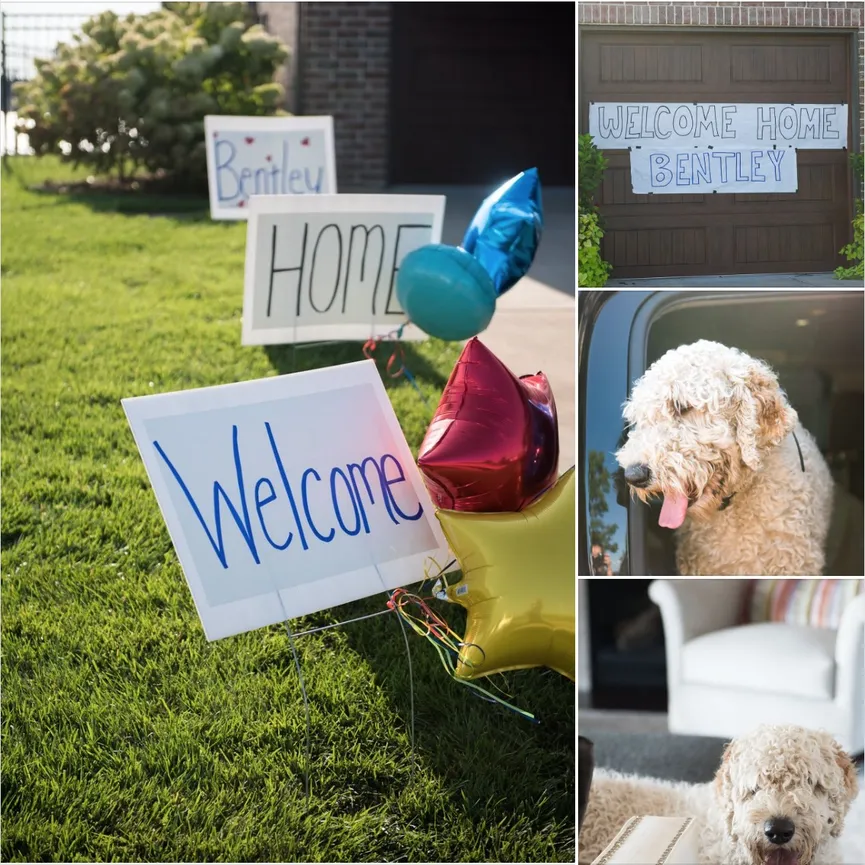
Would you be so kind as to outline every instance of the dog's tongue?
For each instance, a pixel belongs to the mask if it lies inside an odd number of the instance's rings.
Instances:
[[[798,865],[799,861],[799,857],[792,850],[781,848],[770,851],[764,861],[764,865]]]
[[[677,493],[669,493],[665,494],[663,503],[659,518],[659,525],[666,528],[675,529],[681,526],[685,518],[689,502],[687,496]]]

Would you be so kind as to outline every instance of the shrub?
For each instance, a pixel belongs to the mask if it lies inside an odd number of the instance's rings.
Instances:
[[[857,180],[861,189],[861,185],[865,179],[865,156],[861,153],[851,153],[849,157],[851,163],[854,176]]]
[[[603,233],[599,211],[593,201],[594,193],[602,182],[607,160],[594,144],[590,135],[579,135],[579,144],[578,245],[578,287],[602,287],[606,282],[612,267],[600,257],[600,243]]]
[[[855,201],[855,215],[853,221],[853,242],[843,247],[840,252],[846,256],[848,260],[854,263],[848,267],[838,267],[834,272],[835,277],[839,279],[865,279],[865,261],[863,261],[863,226],[865,226],[865,215],[863,215],[863,202],[861,198]],[[851,153],[850,159],[854,175],[858,183],[858,187],[861,194],[865,164],[862,153]]]
[[[853,242],[845,246],[840,250],[853,264],[848,267],[838,267],[834,272],[835,277],[839,279],[865,279],[865,260],[863,260],[863,228],[865,228],[865,214],[863,214],[863,199],[856,199],[856,214],[853,221],[854,238]]]
[[[206,114],[265,115],[277,113],[283,94],[281,86],[273,82],[274,71],[289,54],[284,44],[253,22],[248,3],[164,3],[160,10],[146,15],[129,15],[122,19],[108,11],[86,22],[70,43],[58,45],[53,58],[36,61],[37,75],[30,81],[17,85],[21,131],[26,132],[37,155],[60,154],[63,160],[92,167],[96,173],[114,173],[122,180],[142,168],[152,174],[165,175],[177,185],[194,188],[206,187],[206,164],[203,119]]]
[[[603,180],[603,174],[607,166],[607,161],[600,150],[593,143],[591,135],[585,134],[579,136],[578,180],[579,188],[579,205],[588,210],[592,208],[594,193]]]
[[[602,259],[600,253],[600,243],[603,233],[598,221],[598,213],[594,210],[584,211],[582,205],[579,205],[578,212],[579,227],[578,232],[578,287],[601,287],[605,285],[611,270],[611,265]]]

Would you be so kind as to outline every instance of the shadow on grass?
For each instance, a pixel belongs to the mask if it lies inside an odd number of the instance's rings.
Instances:
[[[308,343],[265,346],[265,352],[273,367],[281,374],[285,374],[364,360],[363,341],[336,341],[323,343]],[[440,390],[444,388],[447,378],[410,343],[401,342],[400,346],[403,352],[405,365],[418,381],[429,384]],[[377,364],[382,374],[382,379],[386,388],[394,387],[404,379],[389,375],[385,369],[389,350],[384,344],[377,354]]]
[[[84,204],[95,212],[112,213],[129,216],[147,216],[168,218],[191,223],[211,221],[208,197],[202,194],[174,192],[159,185],[148,188],[124,188],[109,186],[96,186],[83,181],[58,182],[47,181],[40,185],[26,187],[29,191],[41,196],[53,198],[59,204],[69,202]],[[232,225],[232,220],[215,220],[226,225]]]
[[[441,799],[479,825],[511,824],[515,833],[541,838],[552,832],[558,859],[573,861],[575,837],[576,696],[574,683],[554,671],[536,669],[517,671],[477,683],[492,693],[503,687],[509,702],[535,715],[535,724],[500,705],[486,701],[469,687],[448,677],[432,645],[406,627],[411,659],[411,677],[403,632],[394,614],[387,614],[298,638],[297,644],[306,677],[311,666],[303,663],[305,653],[312,659],[322,652],[347,649],[370,670],[377,688],[384,694],[406,739],[413,726],[418,773],[434,778]],[[362,342],[344,342],[266,346],[265,352],[275,370],[283,374],[362,360]],[[377,808],[385,794],[411,785],[408,753],[393,776],[365,775],[362,767],[352,767],[351,787],[359,796],[354,808]],[[384,593],[297,619],[291,625],[296,632],[383,611],[388,597]],[[448,379],[411,344],[402,344],[406,364],[419,381],[442,389]],[[329,716],[343,711],[325,691],[307,678],[308,698]],[[431,602],[457,633],[465,633],[465,611],[456,605],[435,601]],[[313,727],[311,773],[315,778],[317,762],[329,757],[330,745],[324,745]],[[283,651],[269,661],[295,675],[287,639]],[[400,383],[382,371],[389,351],[383,346],[377,359],[386,387]],[[407,574],[407,585],[420,577]]]
[[[483,699],[474,690],[448,677],[431,644],[406,628],[413,667],[410,678],[405,643],[395,616],[386,615],[342,626],[347,645],[369,666],[408,735],[414,715],[415,754],[420,765],[434,774],[441,784],[441,794],[450,798],[454,806],[487,823],[525,818],[539,835],[552,823],[558,824],[560,852],[567,857],[574,839],[576,745],[576,700],[574,683],[552,670],[535,669],[516,671],[476,682],[486,690],[501,695],[497,688],[505,688],[508,702],[534,714],[538,723],[532,723],[506,708]],[[329,610],[340,621],[381,610],[386,600],[381,595]],[[464,633],[465,613],[461,607],[436,601],[431,603],[457,633]],[[299,638],[298,643],[323,637],[319,634]]]

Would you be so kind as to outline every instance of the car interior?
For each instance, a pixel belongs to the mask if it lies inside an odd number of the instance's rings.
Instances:
[[[648,366],[670,349],[705,338],[738,348],[767,362],[774,369],[803,426],[814,436],[838,485],[862,502],[865,428],[865,381],[863,377],[863,341],[865,310],[862,292],[827,292],[820,294],[807,292],[795,297],[786,292],[775,297],[742,295],[729,298],[683,299],[683,305],[669,308],[651,326],[648,337]],[[646,567],[650,574],[675,574],[673,534],[657,525],[658,503],[646,521]],[[630,507],[646,507],[636,501]]]

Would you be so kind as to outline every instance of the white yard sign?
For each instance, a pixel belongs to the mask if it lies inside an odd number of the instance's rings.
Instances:
[[[794,193],[798,190],[796,154],[795,149],[734,149],[680,148],[658,149],[651,146],[643,146],[630,152],[632,191],[636,194],[701,194],[717,192],[726,193]]]
[[[250,199],[252,195],[290,195],[303,196],[337,193],[333,125],[333,117],[270,117],[209,115],[205,117],[206,152],[211,213],[212,219],[239,220],[247,218]]]
[[[668,148],[695,145],[711,145],[716,148],[762,148],[841,149],[847,146],[848,108],[846,104],[736,103],[629,103],[593,102],[589,109],[589,131],[597,148],[626,149],[637,144]]]
[[[208,639],[214,640],[355,600],[421,579],[428,555],[444,565],[447,547],[423,483],[373,362],[361,362],[262,380],[123,400],[124,407]]]
[[[396,297],[396,275],[403,257],[418,247],[440,242],[445,203],[445,196],[377,195],[331,195],[323,196],[256,196],[250,202],[247,238],[242,337],[243,344],[281,344],[335,339],[360,340],[388,334],[405,322],[406,316]],[[424,339],[426,335],[416,327],[407,327],[402,339]]]

